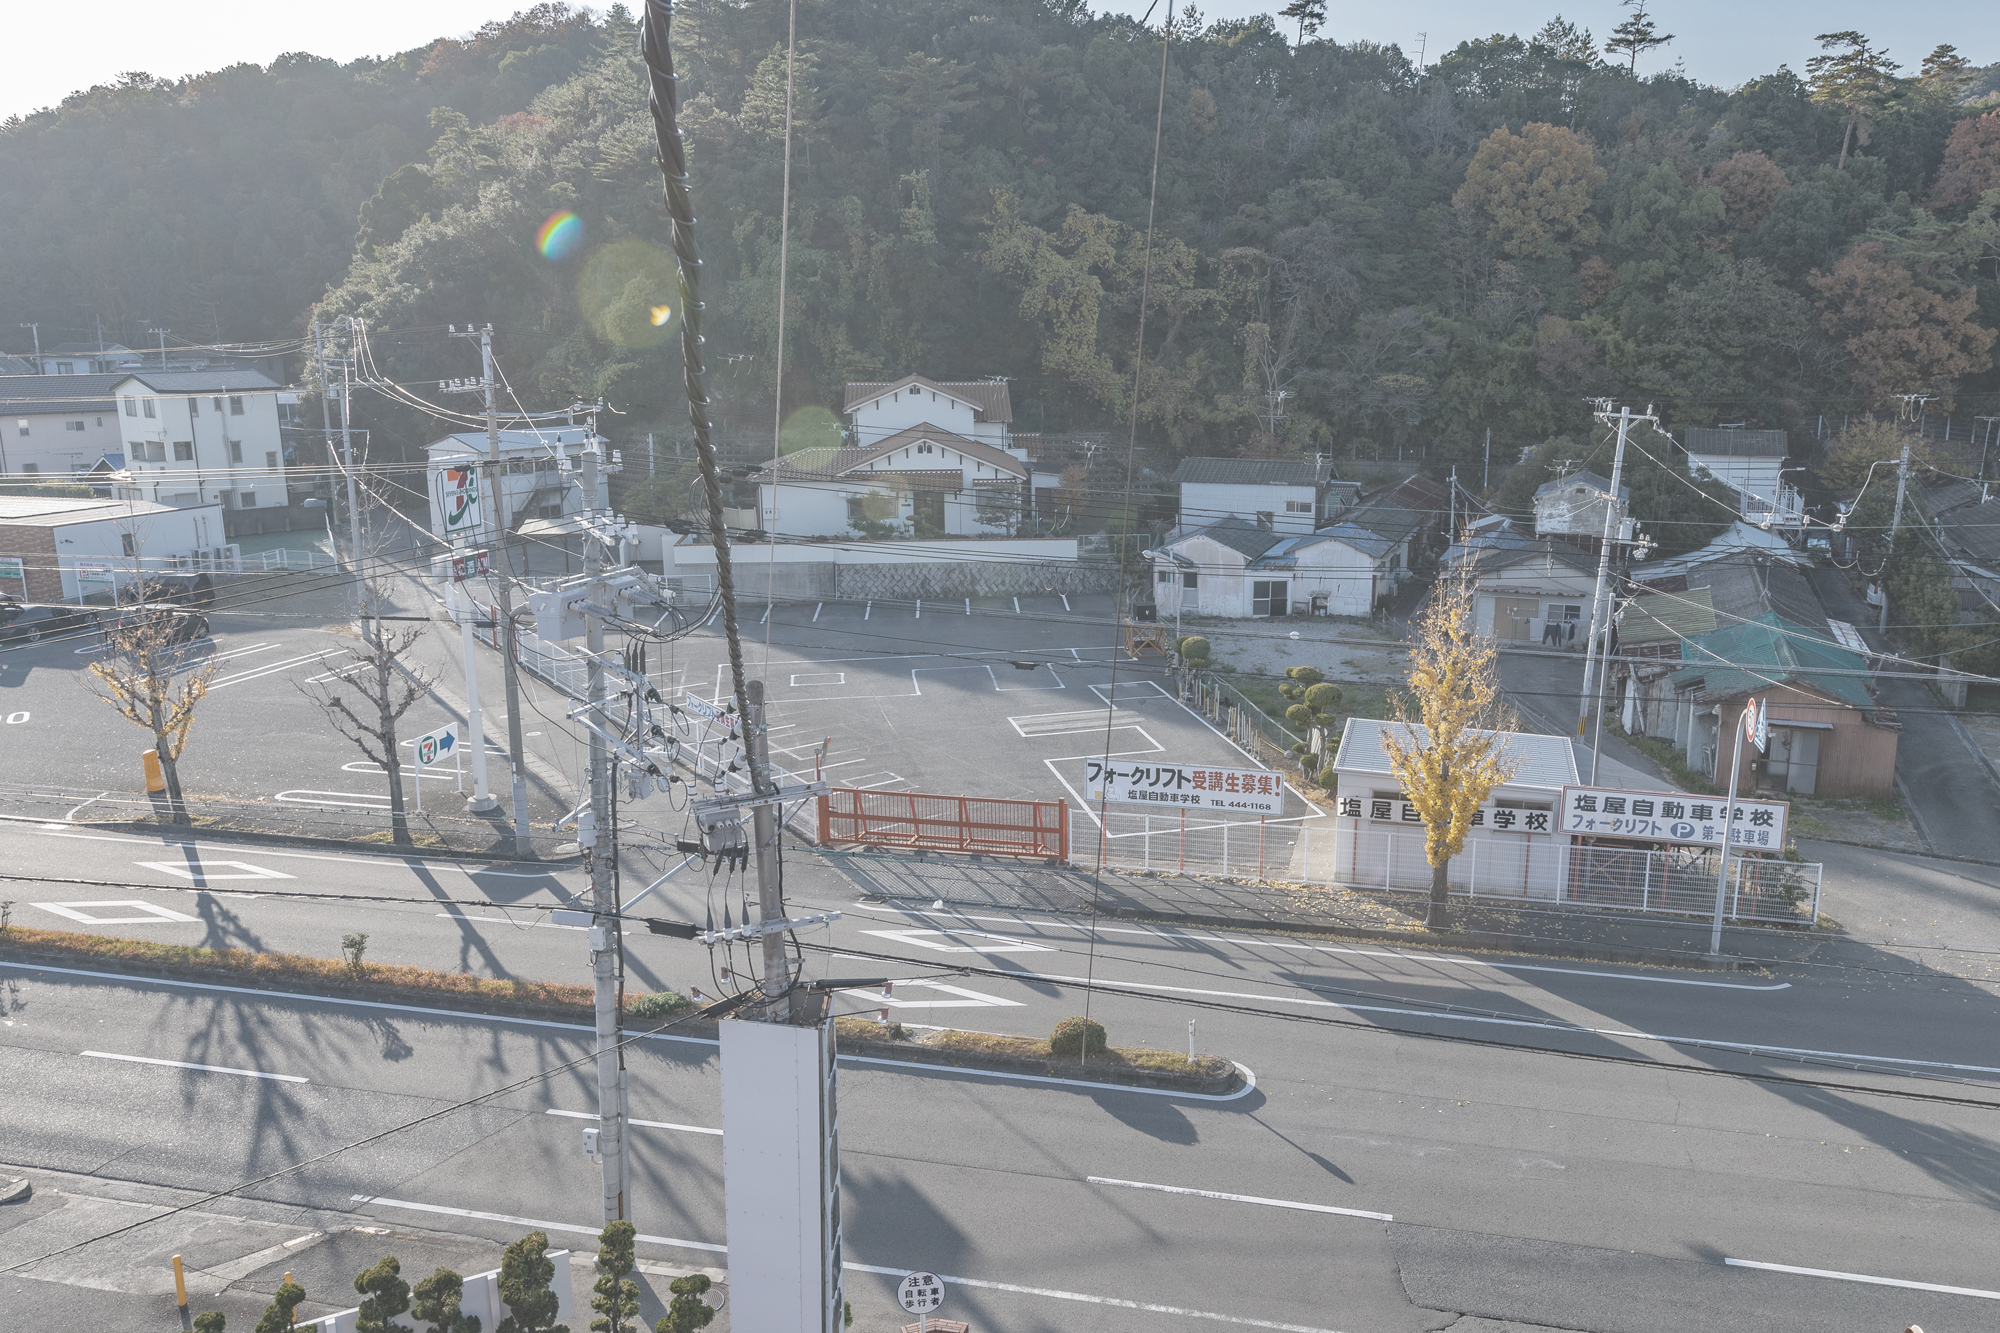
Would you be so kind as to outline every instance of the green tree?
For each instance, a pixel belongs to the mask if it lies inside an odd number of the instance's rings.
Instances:
[[[592,1308],[600,1316],[590,1322],[592,1333],[631,1333],[638,1310],[639,1286],[629,1276],[635,1266],[634,1225],[623,1219],[607,1223],[600,1236],[600,1247],[595,1263],[598,1276],[593,1286]]]
[[[1561,258],[1577,245],[1594,243],[1601,231],[1591,209],[1594,192],[1607,178],[1590,145],[1565,127],[1530,122],[1518,136],[1502,125],[1481,143],[1453,202],[1482,212],[1492,219],[1507,254],[1527,258]]]
[[[1852,144],[1868,145],[1871,123],[1896,90],[1894,71],[1901,67],[1856,30],[1845,30],[1816,36],[1823,53],[1806,61],[1812,100],[1837,110],[1843,118],[1843,138],[1837,170],[1844,170]]]
[[[194,1333],[225,1333],[226,1318],[223,1311],[207,1311],[194,1317],[192,1325]]]
[[[568,1333],[568,1326],[556,1323],[559,1300],[551,1285],[555,1265],[547,1256],[548,1239],[545,1232],[531,1232],[508,1246],[503,1255],[499,1279],[500,1298],[511,1313],[499,1322],[496,1333]]]
[[[273,1300],[260,1317],[253,1333],[286,1333],[293,1327],[295,1310],[306,1298],[305,1288],[288,1280],[281,1283],[276,1292]]]
[[[694,1333],[710,1324],[716,1311],[701,1298],[711,1287],[711,1281],[704,1274],[694,1273],[673,1280],[669,1285],[671,1300],[666,1316],[655,1323],[655,1333]]]
[[[2000,188],[2000,109],[1978,117],[1960,120],[1954,127],[1944,151],[1942,164],[1931,193],[1932,206],[1942,210],[1969,209],[1980,202],[1983,195]]]
[[[1624,6],[1633,12],[1614,29],[1604,48],[1607,54],[1629,56],[1628,72],[1636,77],[1636,62],[1640,55],[1674,41],[1674,34],[1660,34],[1645,7],[1645,0],[1623,0]]]
[[[1763,152],[1752,150],[1738,152],[1709,167],[1705,183],[1720,193],[1730,230],[1739,232],[1753,229],[1769,215],[1778,197],[1792,185],[1784,170]]]
[[[1941,410],[1950,411],[1958,377],[1987,366],[1997,333],[1978,322],[1978,295],[1971,287],[1941,292],[1922,282],[1880,242],[1870,241],[1855,247],[1826,273],[1814,272],[1808,282],[1819,294],[1823,329],[1841,341],[1853,362],[1853,381],[1871,407],[1884,405],[1897,394],[1935,393]]]
[[[1325,23],[1327,12],[1325,0],[1291,0],[1290,4],[1279,11],[1279,17],[1294,21],[1298,24],[1299,44],[1303,45],[1308,36],[1316,34]]]
[[[410,1311],[410,1285],[400,1277],[400,1262],[391,1254],[354,1278],[354,1289],[362,1296],[356,1327],[359,1333],[394,1333],[397,1329],[407,1331],[407,1325],[395,1323],[395,1317]]]
[[[433,1333],[480,1333],[480,1320],[475,1316],[465,1314],[461,1308],[464,1281],[460,1274],[440,1266],[431,1276],[416,1283],[412,1291],[411,1313],[415,1318],[431,1325]]]

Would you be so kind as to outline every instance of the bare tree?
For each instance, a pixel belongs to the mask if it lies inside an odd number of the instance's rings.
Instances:
[[[130,609],[104,626],[105,655],[90,665],[92,692],[133,723],[151,731],[167,791],[172,822],[184,825],[190,822],[176,765],[186,746],[197,708],[206,695],[220,665],[212,656],[190,669],[186,646],[206,625],[198,615],[162,608],[144,606]]]
[[[387,591],[376,582],[363,582],[365,638],[360,646],[348,645],[345,662],[329,657],[330,671],[317,683],[296,683],[296,687],[319,708],[335,731],[355,744],[365,757],[383,767],[388,779],[393,841],[405,845],[412,843],[406,811],[398,732],[399,720],[428,693],[440,674],[403,661],[425,634],[421,624],[385,630],[381,616]]]

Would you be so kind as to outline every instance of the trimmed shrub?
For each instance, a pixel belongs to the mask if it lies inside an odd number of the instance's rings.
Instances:
[[[626,1013],[632,1016],[646,1019],[667,1017],[689,1007],[693,1002],[673,989],[641,995],[626,1001]]]
[[[1058,1057],[1075,1057],[1081,1054],[1101,1054],[1107,1049],[1106,1033],[1102,1023],[1079,1016],[1071,1016],[1060,1021],[1052,1032],[1050,1046],[1052,1054]]]
[[[1285,716],[1286,720],[1297,726],[1302,728],[1311,726],[1315,720],[1315,713],[1311,707],[1303,703],[1292,705],[1286,709]]]
[[[1314,683],[1305,692],[1303,697],[1306,705],[1317,713],[1325,713],[1337,708],[1343,700],[1343,693],[1339,686],[1331,683]]]
[[[1187,636],[1178,641],[1176,647],[1181,656],[1192,663],[1204,662],[1210,658],[1212,650],[1208,640],[1200,636]]]
[[[1285,673],[1286,677],[1304,687],[1313,687],[1325,679],[1322,669],[1310,666],[1294,666],[1286,669]]]

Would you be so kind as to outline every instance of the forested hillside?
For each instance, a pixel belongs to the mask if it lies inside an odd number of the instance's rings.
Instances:
[[[1172,31],[1140,425],[1154,456],[1319,451],[1364,458],[1424,448],[1428,467],[1481,457],[1588,431],[1586,395],[1654,402],[1673,426],[1743,420],[1812,436],[1821,413],[1859,413],[1909,393],[1935,394],[1934,412],[2000,412],[1992,330],[2000,323],[2000,102],[1947,46],[1894,70],[1865,44],[1831,43],[1821,64],[1724,91],[1605,51],[1603,36],[1556,18],[1535,35],[1465,43],[1421,72],[1396,48],[1305,39],[1267,19],[1209,25],[1190,6]],[[679,426],[670,267],[632,18],[619,6],[596,18],[547,4],[463,41],[342,67],[304,55],[170,84],[135,76],[0,130],[14,223],[0,239],[0,329],[30,318],[80,334],[97,314],[127,339],[138,320],[236,339],[298,333],[311,313],[365,315],[380,364],[411,383],[476,369],[442,324],[491,320],[509,382],[530,407],[604,396],[623,430]],[[904,373],[1011,376],[1022,429],[1111,431],[1129,414],[1162,35],[1067,0],[808,0],[800,5],[785,402],[837,404],[842,381]],[[709,288],[708,338],[729,433],[768,435],[776,316],[786,6],[778,0],[687,0],[674,28]],[[370,408],[380,438],[412,444],[432,427]],[[547,219],[564,212],[578,223],[536,243]]]

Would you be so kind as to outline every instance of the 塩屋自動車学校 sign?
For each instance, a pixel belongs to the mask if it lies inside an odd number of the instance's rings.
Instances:
[[[1727,829],[1728,844],[1735,850],[1781,851],[1785,845],[1787,805],[1781,802],[1724,799],[1672,793],[1645,792],[1565,785],[1560,805],[1558,831],[1563,833],[1722,847]]]

